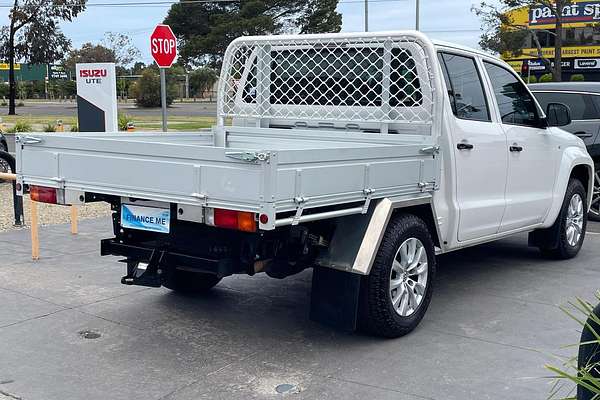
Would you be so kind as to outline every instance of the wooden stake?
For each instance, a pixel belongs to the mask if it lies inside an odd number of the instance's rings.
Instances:
[[[71,233],[74,235],[78,234],[78,210],[77,206],[73,205],[71,207]]]
[[[32,257],[33,260],[39,260],[39,247],[38,224],[38,211],[37,202],[30,200],[31,227],[31,235]]]

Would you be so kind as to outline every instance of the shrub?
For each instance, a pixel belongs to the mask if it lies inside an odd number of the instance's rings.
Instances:
[[[76,124],[72,125],[71,124],[70,131],[71,132],[78,132],[79,130],[78,125]]]
[[[31,125],[26,121],[17,121],[15,125],[6,132],[11,133],[15,133],[30,132],[31,130]]]
[[[141,77],[133,86],[131,90],[135,97],[137,105],[143,107],[161,107],[160,79],[158,74],[148,67],[143,72]],[[175,84],[167,84],[167,105],[171,105],[176,95],[177,90]]]
[[[190,73],[190,84],[192,93],[196,97],[203,97],[204,93],[211,90],[218,79],[217,73],[214,69],[208,68],[200,68]]]
[[[568,400],[576,398],[570,395],[573,391],[572,384],[578,385],[578,399],[596,399],[600,397],[600,363],[597,352],[600,348],[600,332],[598,328],[600,324],[599,306],[595,309],[591,303],[578,298],[566,307],[560,307],[567,315],[581,325],[585,332],[581,336],[579,357],[564,359],[560,367],[549,365],[545,366],[554,374],[555,381],[550,399],[563,398],[562,393],[569,394]],[[600,300],[600,291],[596,296],[596,301]],[[587,351],[581,351],[585,346]],[[583,359],[578,358],[583,355]]]
[[[127,128],[128,124],[132,122],[132,121],[131,117],[126,114],[120,113],[118,115],[118,127],[119,131],[127,131]]]
[[[529,84],[533,84],[538,82],[537,77],[535,75],[531,75],[530,77],[529,75],[528,82]]]
[[[16,106],[19,107],[23,107],[25,105],[23,101],[20,101],[16,103]]]
[[[584,75],[580,74],[575,74],[571,76],[570,81],[577,82],[581,82],[585,81],[585,79]]]
[[[56,130],[56,126],[54,124],[50,123],[48,123],[48,124],[44,126],[44,132],[55,132]]]
[[[539,80],[540,84],[541,83],[553,82],[553,76],[551,73],[547,73],[547,74],[542,75]]]
[[[0,106],[4,107],[8,106],[8,104],[4,99],[0,104]]]

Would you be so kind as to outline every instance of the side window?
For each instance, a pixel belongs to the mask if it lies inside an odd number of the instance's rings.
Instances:
[[[446,53],[440,53],[439,56],[441,65],[448,90],[453,111],[456,117],[461,119],[483,121],[490,121],[490,115],[481,79],[473,58]]]
[[[501,116],[502,122],[506,124],[520,125],[536,127],[539,126],[539,117],[535,101],[522,82],[517,79],[513,74],[506,69],[497,65],[491,63],[485,62],[485,67],[488,73],[498,105]]]
[[[559,103],[567,105],[570,109],[572,120],[586,120],[598,118],[595,106],[594,105],[591,96],[582,94],[574,93],[550,92],[538,92],[534,94],[541,106],[543,110],[546,110],[549,103]]]

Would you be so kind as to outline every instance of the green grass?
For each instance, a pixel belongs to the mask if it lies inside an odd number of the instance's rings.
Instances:
[[[77,118],[72,116],[62,115],[24,115],[10,116],[2,115],[2,122],[9,128],[18,123],[26,123],[32,126],[33,131],[43,131],[46,126],[56,123],[57,120],[62,120],[65,126],[77,125]],[[169,130],[178,131],[192,131],[202,129],[209,128],[216,124],[216,118],[208,117],[174,116],[168,119]],[[134,123],[137,131],[150,130],[161,130],[162,122],[160,115],[154,116],[146,116],[129,116],[130,120]]]

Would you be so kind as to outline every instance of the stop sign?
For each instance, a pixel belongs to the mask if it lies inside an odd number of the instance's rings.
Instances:
[[[169,68],[173,63],[177,55],[177,43],[176,38],[169,25],[159,24],[156,27],[150,37],[151,49],[151,53],[158,66],[162,68]]]

